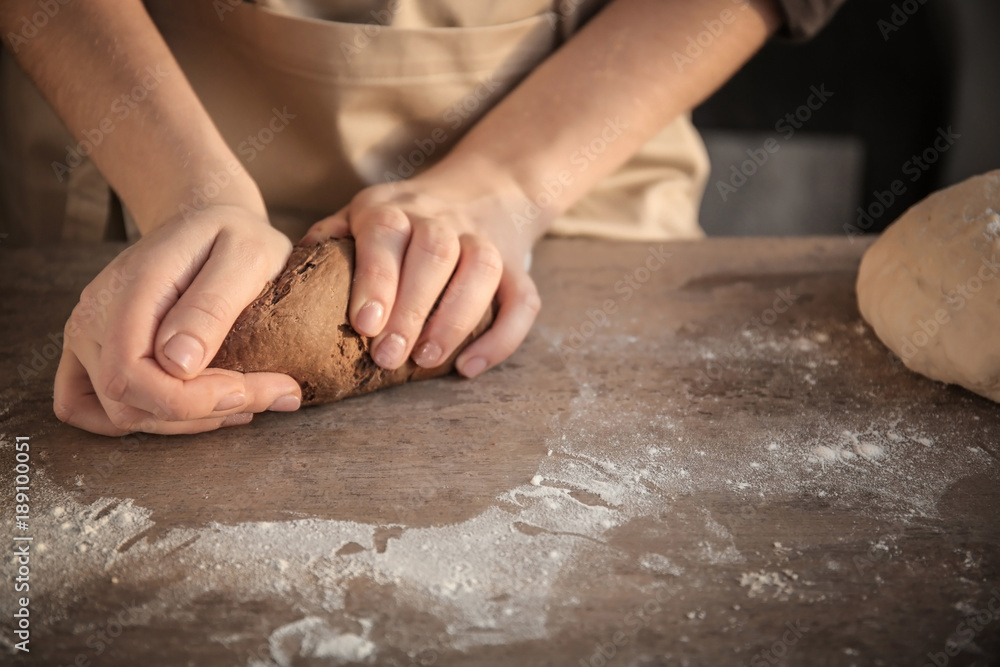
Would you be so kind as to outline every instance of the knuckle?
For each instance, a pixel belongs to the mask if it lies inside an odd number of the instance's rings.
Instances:
[[[533,283],[529,281],[526,285],[522,286],[518,296],[518,299],[522,307],[529,311],[534,317],[540,312],[542,305],[542,301],[537,289]]]
[[[395,316],[405,332],[416,332],[421,330],[426,320],[427,313],[410,305],[400,303],[397,306]]]
[[[127,393],[129,386],[129,379],[127,373],[123,371],[112,368],[104,370],[101,374],[100,388],[104,396],[113,401],[120,403]]]
[[[373,261],[358,266],[354,276],[355,282],[359,281],[394,284],[398,279],[398,271],[392,266],[378,262]]]
[[[378,209],[370,212],[366,223],[370,226],[372,235],[378,238],[384,238],[396,240],[405,239],[409,235],[411,227],[408,219],[401,211],[394,209]]]
[[[360,210],[377,206],[384,198],[381,192],[383,188],[383,184],[375,184],[362,189],[355,194],[350,202],[350,207],[355,213]]]
[[[160,421],[188,421],[194,417],[194,410],[189,406],[184,405],[174,397],[159,397],[154,400],[154,408],[151,413]]]
[[[415,243],[418,250],[419,250],[433,260],[440,263],[454,263],[457,258],[459,250],[459,241],[453,232],[444,226],[431,224],[424,226]]]
[[[94,320],[99,312],[97,299],[93,296],[88,286],[81,294],[80,299],[73,309],[67,323],[68,328],[72,322],[73,331],[79,331],[86,325]]]
[[[473,328],[465,321],[452,317],[439,318],[434,323],[435,335],[446,341],[461,341]]]
[[[84,327],[88,320],[85,317],[79,305],[73,309],[64,327],[64,337],[67,339],[73,339],[82,332]]]
[[[59,396],[55,396],[53,402],[53,408],[56,418],[65,423],[72,423],[73,416],[75,412],[72,406],[62,401]]]
[[[269,253],[269,249],[268,245],[260,240],[248,238],[241,238],[232,240],[228,250],[234,257],[238,259],[241,265],[247,272],[251,272],[262,264],[263,258],[267,257]]]
[[[135,425],[134,421],[129,415],[128,409],[123,406],[118,408],[108,411],[107,415],[109,419],[114,427],[123,431],[131,431],[138,430]]]
[[[231,323],[229,313],[233,312],[232,304],[226,297],[218,293],[204,292],[187,293],[181,307],[197,313],[209,319],[211,323],[228,327]]]
[[[458,320],[447,319],[442,322],[438,323],[438,330],[442,338],[447,341],[460,341],[466,337],[472,331],[472,327],[466,322],[462,322]]]
[[[472,262],[477,272],[491,276],[499,276],[503,270],[503,263],[502,258],[498,250],[491,244],[479,245],[470,250],[469,254],[469,258]]]
[[[80,295],[80,305],[82,305],[95,301],[100,291],[96,283],[100,280],[100,275],[84,287]]]
[[[158,423],[154,416],[147,416],[130,421],[127,427],[122,428],[130,432],[147,433],[155,433],[159,431]]]
[[[276,230],[272,230],[276,234],[269,234],[265,237],[242,238],[233,242],[232,253],[238,260],[243,274],[255,279],[273,279],[283,268],[292,249],[292,244],[289,238]]]

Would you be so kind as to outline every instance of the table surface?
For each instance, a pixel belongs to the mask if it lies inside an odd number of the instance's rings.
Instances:
[[[104,438],[60,424],[50,410],[56,339],[82,288],[121,246],[0,250],[0,493],[0,519],[8,538],[30,536],[30,658],[15,655],[16,664],[169,665],[865,665],[996,664],[1000,657],[1000,623],[987,610],[1000,604],[1000,504],[997,492],[1000,410],[989,400],[913,375],[888,353],[857,313],[853,280],[866,243],[827,238],[700,241],[659,245],[552,239],[539,244],[533,269],[545,306],[528,340],[509,361],[474,382],[449,376],[295,413],[259,415],[251,425],[197,436]],[[16,436],[30,437],[30,518],[27,532],[14,529],[13,498]],[[0,607],[8,662],[15,563],[7,555]]]

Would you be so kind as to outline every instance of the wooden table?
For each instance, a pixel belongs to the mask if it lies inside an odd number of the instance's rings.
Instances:
[[[42,665],[605,665],[987,665],[1000,661],[1000,620],[984,609],[1000,609],[1000,408],[980,397],[915,376],[891,356],[859,318],[853,286],[864,243],[838,239],[758,239],[648,245],[561,239],[540,244],[533,269],[546,306],[526,344],[506,364],[475,381],[432,380],[297,413],[259,415],[250,426],[190,437],[97,437],[60,424],[51,413],[54,343],[82,287],[121,247],[115,246],[1,251],[0,401],[2,524],[9,539],[30,536],[30,657],[4,655],[4,663]],[[30,514],[28,531],[15,529],[15,437],[30,437]],[[1,606],[6,644],[12,644],[15,562],[7,556]]]

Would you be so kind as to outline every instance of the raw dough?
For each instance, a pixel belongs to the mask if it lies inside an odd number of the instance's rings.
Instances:
[[[932,195],[910,209],[883,233],[862,259],[857,284],[860,311],[882,341],[911,369],[939,381],[957,384],[993,400],[1000,401],[1000,223],[1000,170],[973,178]]]
[[[493,308],[489,309],[473,332],[446,362],[434,369],[422,369],[411,360],[392,372],[375,365],[369,354],[370,339],[356,333],[349,323],[347,315],[354,263],[354,241],[349,239],[327,241],[315,246],[294,249],[282,274],[264,288],[260,296],[241,313],[210,366],[244,372],[270,371],[288,374],[301,385],[304,405],[325,403],[407,382],[440,376],[452,371],[459,351],[488,328],[493,319]]]

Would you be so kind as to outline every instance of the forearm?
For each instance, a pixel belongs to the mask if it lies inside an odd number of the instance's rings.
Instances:
[[[490,179],[513,182],[540,211],[533,222],[535,236],[542,235],[550,222],[606,176],[626,162],[644,143],[675,118],[700,103],[730,77],[766,40],[780,23],[773,0],[689,2],[685,0],[616,0],[523,82],[472,129],[430,175],[449,179],[464,173],[494,171],[501,176]],[[689,39],[706,30],[705,21],[715,22],[718,34],[698,57],[683,60]],[[561,187],[550,187],[558,179]]]
[[[239,165],[207,114],[139,0],[90,0],[66,4],[28,40],[10,40],[8,46],[76,138],[92,149],[90,156],[133,214],[143,232],[178,214],[182,203],[194,201],[193,189],[203,189],[212,174]],[[263,204],[252,180],[242,167],[212,203],[251,203],[263,210]],[[35,0],[5,0],[0,5],[0,34],[20,34],[22,17],[38,11]]]

